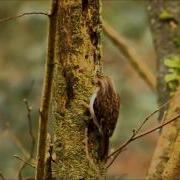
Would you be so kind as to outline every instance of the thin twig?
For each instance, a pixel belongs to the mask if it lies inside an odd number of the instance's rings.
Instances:
[[[166,122],[156,127],[146,131],[134,137],[133,140],[135,140],[142,137],[155,131],[160,129],[165,126],[176,120],[180,117],[180,114],[178,115]]]
[[[14,143],[22,152],[25,157],[29,157],[29,155],[30,155],[28,151],[24,146],[21,141],[18,137],[11,129],[7,129],[8,133],[10,137]]]
[[[13,157],[15,157],[17,159],[21,161],[25,164],[31,166],[32,168],[36,168],[36,167],[35,163],[34,165],[28,162],[27,161],[26,159],[22,159],[21,157],[17,155],[13,155]]]
[[[29,133],[31,140],[31,145],[32,143],[30,154],[30,158],[34,158],[33,157],[35,146],[35,137],[33,133],[32,123],[31,112],[32,108],[30,107],[28,102],[27,99],[24,99],[24,102],[26,106],[27,111],[28,125]]]
[[[27,111],[28,127],[30,137],[31,141],[31,147],[30,154],[26,161],[23,161],[23,162],[19,170],[18,175],[19,179],[21,180],[22,178],[22,172],[25,167],[28,161],[29,162],[33,157],[35,146],[35,137],[33,133],[31,113],[32,108],[30,107],[28,102],[27,99],[22,100],[24,101]]]
[[[172,100],[178,96],[179,96],[179,92],[176,96],[174,96],[166,102],[161,105],[160,106],[160,107],[145,117],[144,121],[141,123],[137,129],[133,130],[133,136],[132,134],[133,137],[137,135],[140,131],[142,128],[151,117],[158,112],[167,105],[171,102],[172,102]],[[116,155],[116,151],[114,151],[114,152],[110,154],[107,158],[108,159],[114,155],[115,153]],[[163,120],[162,123],[164,122]]]
[[[133,47],[130,47],[124,37],[120,36],[113,28],[104,21],[103,22],[103,29],[105,33],[112,41],[118,48],[127,59],[131,65],[134,69],[139,75],[148,85],[154,92],[156,89],[156,79],[154,75],[148,67],[143,61],[137,53]]]
[[[45,12],[27,12],[23,13],[13,16],[0,19],[0,23],[4,23],[15,19],[20,18],[24,16],[31,15],[42,15],[49,16],[49,14]]]
[[[108,169],[113,163],[125,147],[127,147],[127,145],[128,145],[133,141],[147,135],[148,134],[149,134],[156,131],[176,120],[180,117],[180,114],[178,115],[177,116],[162,124],[153,128],[142,133],[138,135],[134,135],[134,132],[132,135],[129,139],[110,155],[110,158],[113,154],[114,155],[113,159],[111,161],[107,166]]]
[[[166,102],[159,106],[160,107],[151,113],[146,117],[145,118],[144,120],[137,129],[136,132],[136,134],[138,134],[142,128],[151,117],[162,109],[166,106],[171,102],[172,102],[172,100],[178,96],[180,95],[178,94],[175,96],[174,96],[171,98]],[[163,120],[162,122],[164,122]]]

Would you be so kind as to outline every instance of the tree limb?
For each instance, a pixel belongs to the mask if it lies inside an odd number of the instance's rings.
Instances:
[[[30,138],[31,138],[31,148],[30,153],[28,158],[24,161],[23,162],[18,172],[18,176],[20,180],[23,179],[22,174],[23,169],[27,166],[25,165],[28,164],[28,163],[33,157],[35,145],[35,139],[32,128],[32,123],[31,112],[32,108],[30,107],[28,102],[27,99],[22,100],[24,101],[27,111],[28,126]]]
[[[49,14],[45,12],[27,12],[23,13],[13,16],[0,19],[0,23],[3,23],[16,19],[29,15],[40,15],[49,16]]]
[[[108,158],[109,158],[114,155],[113,159],[112,160],[107,166],[108,169],[113,163],[125,147],[126,147],[133,141],[140,138],[145,136],[160,129],[168,124],[169,124],[174,121],[178,119],[180,116],[180,114],[178,115],[166,122],[151,129],[137,135],[136,135],[134,130],[133,133],[128,140],[124,143],[111,154],[110,154]]]
[[[137,53],[134,48],[129,46],[124,38],[125,37],[120,36],[107,22],[103,21],[103,28],[104,32],[112,41],[118,48],[127,59],[131,65],[134,69],[139,75],[154,92],[156,88],[156,78],[149,68],[148,67],[143,61]]]
[[[57,1],[56,0],[52,0],[51,15],[49,19],[49,29],[48,46],[47,59],[45,67],[45,75],[43,88],[42,95],[42,99],[40,111],[39,122],[38,146],[37,159],[36,179],[37,180],[43,180],[44,176],[45,167],[45,163],[46,143],[47,134],[48,118],[48,113],[50,101],[51,93],[51,89],[53,77],[54,61],[54,51],[55,43],[56,23],[56,17],[54,13],[56,9],[56,5]]]

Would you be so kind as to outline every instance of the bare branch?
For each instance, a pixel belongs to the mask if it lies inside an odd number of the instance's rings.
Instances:
[[[178,94],[175,96],[174,96],[171,98],[166,102],[159,106],[160,107],[151,113],[146,117],[145,118],[144,120],[137,129],[136,131],[136,135],[139,133],[142,128],[151,117],[162,109],[170,103],[172,102],[172,100],[178,96],[180,95]],[[164,121],[165,120],[162,120],[162,124]]]
[[[132,135],[130,138],[130,139],[134,137],[139,133],[142,128],[151,117],[158,112],[163,108],[169,104],[171,102],[173,101],[171,100],[175,100],[173,99],[180,95],[179,93],[175,96],[174,96],[166,102],[164,104],[160,105],[160,107],[151,113],[147,116],[145,118],[143,122],[142,120],[142,122],[137,129],[133,130],[133,134]],[[116,152],[115,150],[114,152],[110,154],[107,158],[108,159],[117,153]],[[163,120],[162,123],[164,122]]]
[[[31,112],[32,108],[30,107],[28,102],[27,99],[24,99],[24,102],[26,106],[27,111],[28,125],[29,133],[31,140],[32,147],[31,148],[30,154],[30,158],[34,158],[33,157],[35,146],[35,137],[33,133],[32,123]]]
[[[113,159],[111,161],[107,166],[108,169],[113,163],[125,147],[127,147],[127,145],[128,145],[133,141],[149,134],[156,131],[176,120],[179,118],[180,118],[180,114],[178,115],[177,116],[162,124],[153,128],[142,133],[138,135],[137,136],[134,132],[132,135],[129,139],[116,150],[111,154],[110,154],[108,158],[109,158],[114,155]]]
[[[133,140],[135,140],[140,138],[155,131],[160,129],[165,126],[176,120],[180,117],[180,114],[178,115],[166,122],[156,127],[142,133],[134,137]]]
[[[33,15],[40,15],[49,16],[49,14],[45,12],[25,12],[27,13],[22,13],[18,15],[13,16],[0,19],[0,23],[4,23],[12,20],[20,18],[24,16]]]
[[[8,127],[7,128],[7,132],[9,136],[17,147],[20,149],[25,157],[29,157],[29,152],[28,151],[24,146],[16,134]]]
[[[13,155],[13,157],[15,157],[17,159],[21,161],[25,164],[31,166],[32,168],[36,168],[36,167],[35,163],[34,165],[28,162],[27,161],[26,159],[22,159],[21,157],[17,155]]]
[[[25,162],[24,160],[19,170],[18,175],[19,179],[21,180],[22,178],[22,172],[26,165],[33,157],[35,146],[35,137],[33,133],[32,127],[32,123],[31,112],[32,108],[30,107],[28,102],[27,99],[22,100],[24,101],[27,111],[28,126],[30,138],[31,138],[31,145],[32,145],[31,147],[30,154],[27,160]]]
[[[103,29],[105,33],[112,41],[114,43],[127,59],[131,65],[136,71],[139,75],[148,85],[154,92],[156,88],[156,79],[154,75],[145,63],[143,63],[143,61],[137,53],[134,48],[129,46],[127,42],[128,41],[123,38],[125,37],[122,37],[109,25],[104,21],[103,22]]]

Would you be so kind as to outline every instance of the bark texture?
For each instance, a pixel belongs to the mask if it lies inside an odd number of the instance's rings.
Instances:
[[[154,40],[155,48],[157,52],[157,63],[158,75],[157,79],[158,99],[159,104],[163,104],[168,100],[169,96],[169,91],[167,87],[167,82],[165,82],[165,76],[169,69],[165,66],[164,61],[171,56],[179,57],[180,48],[179,44],[180,36],[180,1],[176,1],[152,0],[149,4],[150,6],[148,7],[150,18],[150,23]],[[167,179],[171,177],[170,179],[177,179],[177,172],[176,168],[180,165],[174,161],[176,156],[179,154],[180,149],[177,149],[178,144],[180,125],[179,120],[176,121],[163,128],[162,132],[158,141],[157,145],[148,174],[147,179],[158,180],[163,179]],[[173,117],[179,113],[180,103],[180,96],[179,98],[180,87],[176,93],[174,98],[168,107],[167,107],[160,112],[159,120],[162,120],[163,114],[167,111],[165,121]],[[171,171],[171,176],[167,175]]]
[[[172,179],[179,179],[180,177],[180,127],[179,125],[179,130],[176,136],[176,140],[172,148],[172,152],[170,156],[170,158],[164,170],[163,175],[163,179],[167,180]]]
[[[179,142],[180,122],[178,118],[176,121],[164,127],[158,141],[156,149],[154,153],[148,175],[147,179],[151,180],[155,180],[164,179],[167,174],[171,172],[175,175],[175,170],[176,172],[180,173],[180,171],[175,169],[179,167],[179,159],[178,155],[180,155],[180,148],[178,148]],[[176,116],[180,113],[179,108],[180,110],[180,87],[179,87],[169,107],[169,109],[166,116],[165,121]],[[177,178],[175,177],[180,177],[179,173],[179,176],[174,176],[175,180]],[[171,171],[170,169],[171,166]]]
[[[96,146],[98,146],[98,142],[94,139],[93,143],[87,146],[86,142],[88,138],[85,129],[86,129],[89,118],[86,113],[86,108],[82,105],[85,103],[89,104],[90,98],[94,90],[94,86],[92,82],[98,70],[100,72],[101,46],[100,42],[101,33],[100,10],[100,1],[88,0],[57,0],[57,27],[55,43],[55,63],[53,79],[51,107],[50,116],[50,120],[53,124],[53,131],[55,136],[54,149],[56,156],[54,168],[56,176],[60,179],[97,179],[99,174],[99,170],[102,166],[103,163],[97,161],[98,157],[96,150]],[[89,146],[91,146],[91,150],[89,150]],[[95,152],[91,152],[93,148]]]

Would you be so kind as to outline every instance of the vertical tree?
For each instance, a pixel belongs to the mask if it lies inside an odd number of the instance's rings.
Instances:
[[[44,163],[45,141],[47,130],[47,120],[49,120],[49,124],[52,125],[52,131],[55,136],[54,151],[56,155],[55,172],[56,176],[60,178],[71,179],[97,179],[99,172],[99,170],[102,166],[103,162],[98,161],[98,154],[96,151],[99,143],[93,134],[90,138],[86,131],[87,123],[89,120],[86,113],[86,109],[83,104],[89,104],[89,99],[93,93],[94,87],[92,81],[97,72],[100,71],[101,47],[100,39],[101,35],[100,8],[100,0],[95,1],[93,0],[53,0],[52,14],[50,16],[49,45],[47,62],[46,65],[47,69],[43,94],[42,105],[40,120],[39,150],[38,153],[38,164],[37,168],[36,179],[43,179],[44,173]]]
[[[173,99],[169,107],[163,110],[160,115],[160,121],[163,117],[163,115],[167,109],[165,120],[174,116],[179,113],[180,103],[178,95],[179,94],[179,90],[178,86],[180,77],[179,75],[180,65],[180,56],[179,52],[180,38],[180,28],[179,24],[180,14],[180,1],[165,1],[161,0],[157,1],[153,0],[148,4],[150,4],[149,9],[150,21],[155,48],[157,52],[158,86],[157,84],[159,104],[163,103],[168,100],[169,95],[176,94],[176,99]],[[162,132],[157,145],[148,175],[148,179],[159,179],[163,178],[168,179],[175,179],[180,176],[178,169],[179,165],[179,158],[177,159],[174,157],[180,154],[180,148],[178,148],[179,131],[180,125],[177,121],[163,128]],[[172,72],[169,74],[167,73]]]

